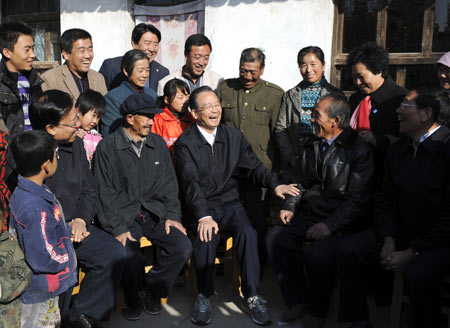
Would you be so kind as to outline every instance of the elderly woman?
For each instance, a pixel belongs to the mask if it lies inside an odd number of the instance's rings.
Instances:
[[[313,134],[310,120],[313,109],[318,100],[328,94],[339,95],[344,95],[341,91],[328,83],[324,76],[325,65],[324,54],[320,47],[314,46],[309,46],[300,50],[297,56],[297,60],[303,80],[298,85],[284,93],[281,105],[279,116],[274,129],[277,143],[280,151],[283,167],[289,171],[294,167],[297,156],[297,150],[300,140]]]
[[[145,87],[146,82],[149,77],[149,61],[147,56],[144,52],[134,49],[125,53],[121,62],[121,68],[127,80],[122,82],[118,87],[113,89],[104,96],[107,104],[106,114],[102,117],[100,126],[102,135],[105,136],[113,132],[120,124],[122,117],[119,110],[121,105],[128,96],[139,92],[147,94],[156,100],[158,95],[152,89]]]
[[[441,86],[445,89],[450,93],[450,52],[448,52],[442,56],[436,63],[436,65],[438,72],[438,78]]]

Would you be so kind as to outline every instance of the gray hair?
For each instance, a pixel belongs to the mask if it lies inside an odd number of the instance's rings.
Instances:
[[[349,126],[350,120],[350,107],[347,99],[345,96],[337,95],[333,95],[329,94],[321,98],[319,101],[324,101],[330,98],[330,101],[327,107],[327,113],[330,118],[334,118],[339,117],[340,121],[338,128],[343,129]]]

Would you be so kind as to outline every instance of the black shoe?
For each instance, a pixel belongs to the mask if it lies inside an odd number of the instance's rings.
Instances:
[[[161,313],[162,309],[161,308],[161,299],[156,295],[155,295],[151,289],[147,288],[144,294],[142,299],[143,309],[145,312],[151,315],[156,315],[160,313]]]
[[[142,309],[139,307],[136,308],[130,307],[125,306],[123,310],[122,309],[122,314],[126,320],[133,321],[135,321],[141,319],[141,317]]]
[[[261,298],[263,297],[256,295],[243,300],[242,307],[245,312],[249,313],[253,322],[259,325],[263,326],[268,325],[272,323],[272,319],[270,313],[265,305],[266,301]]]
[[[206,325],[210,323],[211,321],[211,307],[210,300],[209,298],[204,296],[203,294],[199,293],[199,294],[193,307],[191,313],[191,321],[196,324],[199,325]]]
[[[71,328],[94,328],[95,326],[94,324],[94,320],[85,315],[82,314],[81,313],[75,321],[70,321],[70,324]]]

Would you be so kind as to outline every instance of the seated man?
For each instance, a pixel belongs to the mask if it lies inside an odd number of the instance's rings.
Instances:
[[[214,294],[213,278],[216,249],[220,239],[218,233],[219,229],[233,236],[233,245],[242,267],[242,291],[245,298],[243,306],[246,311],[250,312],[253,322],[262,325],[271,323],[271,317],[265,306],[265,302],[258,294],[260,278],[260,268],[257,247],[257,236],[239,199],[236,177],[237,170],[241,170],[250,178],[261,186],[273,189],[276,195],[283,198],[286,193],[297,196],[298,190],[293,186],[279,185],[276,175],[267,170],[256,156],[241,132],[237,129],[220,124],[222,110],[218,97],[210,87],[204,86],[197,89],[191,94],[189,103],[196,123],[183,133],[175,143],[175,160],[183,196],[187,206],[193,215],[187,228],[198,233],[193,243],[194,261],[197,277],[197,285],[199,293],[191,314],[191,319],[194,323],[203,325],[211,323],[210,297]]]
[[[94,159],[94,174],[98,189],[98,199],[97,214],[103,228],[113,235],[126,248],[127,260],[122,281],[122,285],[125,295],[126,307],[123,311],[124,317],[129,320],[138,320],[141,315],[141,309],[150,314],[158,314],[161,310],[160,298],[167,297],[169,289],[192,252],[192,246],[181,223],[181,211],[178,196],[178,183],[166,143],[161,137],[150,132],[153,121],[153,116],[161,111],[152,97],[143,93],[137,93],[128,97],[121,106],[120,111],[124,118],[122,127],[106,137],[98,144]],[[139,241],[142,236],[146,236],[154,244],[160,246],[161,250],[158,260],[144,280],[144,269],[145,263],[142,258]],[[143,282],[146,288],[142,306],[138,292]]]
[[[440,109],[449,105],[448,95],[442,90],[432,87],[420,87],[409,92],[397,110],[400,131],[405,136],[389,147],[386,157],[384,178],[381,187],[375,195],[374,216],[377,227],[348,237],[341,241],[337,252],[340,292],[340,306],[339,321],[353,322],[353,327],[371,327],[367,303],[368,275],[379,262],[386,270],[403,272],[405,291],[409,298],[412,316],[408,327],[440,327],[441,318],[440,311],[441,287],[442,279],[450,273],[450,130],[445,126],[438,124]]]
[[[373,155],[369,145],[353,130],[349,126],[350,110],[346,97],[338,95],[327,95],[319,100],[313,111],[311,121],[314,134],[304,140],[299,146],[299,156],[295,168],[296,176],[301,193],[298,197],[288,199],[280,212],[281,223],[268,232],[266,239],[269,257],[278,280],[284,300],[289,308],[280,321],[285,322],[300,317],[304,328],[321,327],[325,324],[325,317],[335,278],[335,251],[337,243],[345,233],[355,229],[368,199],[369,182],[373,173]],[[306,278],[298,254],[305,241],[311,242],[305,254],[310,291],[308,295],[306,288]]]
[[[92,38],[89,32],[81,29],[69,29],[64,32],[61,37],[61,49],[62,55],[65,61],[63,65],[56,67],[45,72],[41,76],[44,81],[42,85],[42,90],[46,90],[57,89],[69,93],[76,101],[79,95],[89,88],[100,93],[104,96],[107,92],[105,81],[102,75],[90,68],[94,55]]]

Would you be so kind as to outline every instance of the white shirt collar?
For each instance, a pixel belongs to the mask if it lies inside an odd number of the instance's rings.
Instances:
[[[213,133],[209,133],[202,128],[197,124],[196,125],[197,127],[200,132],[206,140],[211,146],[212,147],[214,143],[216,137],[217,129],[216,127]]]
[[[440,128],[440,124],[439,126],[431,130],[430,130],[426,133],[419,139],[419,143],[422,143],[424,141]]]

